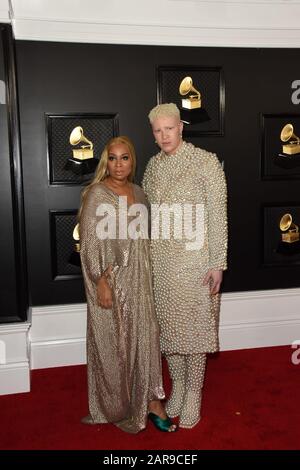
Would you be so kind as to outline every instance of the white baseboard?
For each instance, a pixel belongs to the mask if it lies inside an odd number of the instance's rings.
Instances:
[[[286,290],[277,290],[230,293],[222,295],[220,321],[220,350],[231,350],[275,346],[292,344],[296,340],[300,339],[300,289],[288,289]],[[30,333],[31,369],[68,365],[84,364],[86,360],[85,348],[86,316],[86,304],[77,304],[69,305],[33,308],[32,315],[32,327]]]
[[[29,321],[24,323],[10,324],[0,325],[0,395],[7,394],[27,392],[30,391],[30,370],[28,344],[28,331],[30,327]]]
[[[294,289],[276,290],[245,292],[230,293],[222,295],[220,318],[220,350],[231,350],[276,346],[292,344],[296,340],[300,339],[300,288]]]
[[[86,363],[86,339],[82,337],[83,338],[78,338],[55,341],[43,341],[31,343],[31,369],[37,369],[55,367],[84,364]]]
[[[11,394],[29,392],[30,390],[30,374],[29,365],[28,361],[28,362],[3,365],[0,366],[0,395],[4,395]]]
[[[86,364],[86,304],[37,307],[32,308],[32,324],[30,329],[30,323],[6,325],[0,325],[0,394],[25,392],[30,390],[30,369],[37,369],[82,364]],[[300,340],[300,289],[262,291],[230,293],[222,295],[220,321],[220,350],[230,350],[288,345]]]
[[[32,369],[36,369],[81,364],[86,363],[86,304],[71,304],[69,305],[61,305],[41,307],[34,307],[32,310],[32,327],[30,331],[30,361]]]

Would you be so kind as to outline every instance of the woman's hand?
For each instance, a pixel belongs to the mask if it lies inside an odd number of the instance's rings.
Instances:
[[[210,294],[215,294],[219,293],[223,277],[223,271],[221,270],[209,270],[206,275],[203,282],[203,285],[210,285]]]
[[[101,307],[105,309],[109,309],[112,308],[112,290],[109,284],[108,283],[107,278],[111,273],[111,267],[109,267],[106,271],[100,278],[98,281],[97,286],[97,304]]]

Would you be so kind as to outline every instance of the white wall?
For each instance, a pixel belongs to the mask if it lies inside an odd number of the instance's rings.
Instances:
[[[296,0],[230,0],[209,1],[197,0],[89,0],[84,1],[76,0],[12,0],[12,22],[16,38],[21,39],[81,42],[166,45],[206,46],[261,47],[300,47],[299,19],[300,15],[300,2]],[[1,0],[1,5],[9,2]]]
[[[0,0],[0,22],[10,22],[9,11],[9,4],[8,0]]]

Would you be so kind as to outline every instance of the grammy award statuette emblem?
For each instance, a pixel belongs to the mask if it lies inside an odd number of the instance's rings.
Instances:
[[[180,95],[184,97],[181,101],[182,105],[180,109],[181,120],[187,124],[194,124],[210,120],[207,111],[202,107],[201,96],[200,92],[193,86],[193,81],[192,77],[188,76],[181,81],[179,88]]]
[[[277,253],[287,256],[291,256],[300,253],[299,232],[299,227],[293,221],[292,215],[289,213],[285,213],[281,218],[278,225],[281,232],[281,239],[278,245],[277,249]]]
[[[274,161],[275,165],[285,169],[290,170],[300,166],[300,139],[294,132],[294,126],[292,123],[288,123],[283,126],[280,132],[280,142],[278,146],[281,144],[281,151],[276,155],[274,155]]]
[[[292,215],[288,213],[283,215],[280,221],[279,226],[282,233],[282,235],[281,233],[282,242],[287,243],[293,243],[299,241],[299,227],[293,223]]]
[[[93,143],[89,139],[84,136],[83,129],[81,126],[76,126],[72,131],[70,135],[69,141],[72,146],[76,146],[76,148],[72,149],[73,157],[68,159],[64,169],[72,171],[75,175],[83,175],[88,174],[94,172],[98,163],[98,160],[94,158],[93,151]],[[80,147],[78,147],[80,143]]]
[[[300,138],[294,134],[294,128],[292,124],[288,122],[283,128],[280,135],[280,138],[283,143],[282,148],[282,153],[285,155],[291,155],[300,154]]]
[[[73,231],[73,239],[75,242],[73,246],[73,250],[69,258],[68,263],[73,265],[75,266],[79,266],[81,265],[80,254],[80,240],[79,223],[77,223]]]

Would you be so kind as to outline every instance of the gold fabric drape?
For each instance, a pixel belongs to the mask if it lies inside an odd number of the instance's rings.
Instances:
[[[86,292],[88,313],[87,326],[88,395],[90,413],[95,423],[114,423],[125,431],[135,433],[146,427],[148,404],[149,400],[165,398],[162,383],[158,324],[155,316],[152,289],[149,239],[126,240],[112,239],[101,240],[97,237],[96,226],[100,219],[96,214],[98,204],[111,204],[115,209],[118,217],[118,196],[103,184],[99,183],[90,190],[86,198],[80,222],[80,235],[82,268]],[[97,305],[96,282],[110,264],[113,268],[111,283],[113,294],[113,307],[109,310],[103,309]],[[146,204],[145,196],[141,188],[134,185],[135,203]]]

